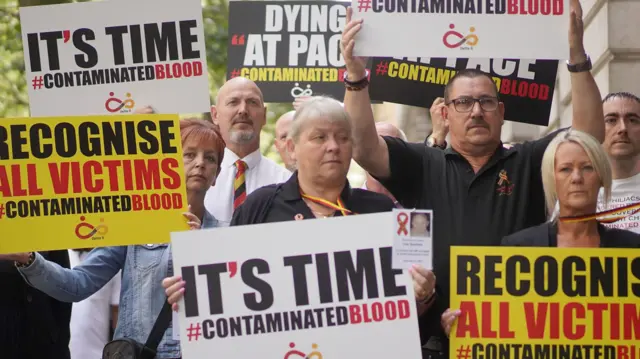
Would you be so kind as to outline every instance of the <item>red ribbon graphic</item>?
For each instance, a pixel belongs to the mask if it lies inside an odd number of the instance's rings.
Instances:
[[[397,233],[399,235],[403,234],[404,232],[404,235],[409,235],[408,231],[407,226],[409,220],[409,216],[405,213],[402,212],[398,214],[397,219],[399,226]]]

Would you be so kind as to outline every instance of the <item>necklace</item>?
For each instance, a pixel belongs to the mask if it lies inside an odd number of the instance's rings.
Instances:
[[[319,212],[311,210],[314,214],[323,218],[333,217],[335,212],[329,213],[331,214],[326,214]]]

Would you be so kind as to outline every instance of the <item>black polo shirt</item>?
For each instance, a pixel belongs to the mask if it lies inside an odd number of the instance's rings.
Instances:
[[[258,189],[248,195],[244,203],[235,210],[231,222],[231,226],[296,220],[296,218],[309,219],[316,218],[301,197],[298,181],[297,171],[295,172],[286,183],[270,185]],[[377,213],[391,211],[395,206],[393,201],[384,195],[360,189],[353,189],[347,183],[340,196],[346,208],[357,214]],[[342,212],[336,211],[334,216],[341,216]]]
[[[431,148],[421,143],[408,143],[393,137],[384,137],[388,147],[391,175],[387,180],[379,180],[405,208],[433,209],[434,271],[436,275],[438,298],[435,305],[423,318],[421,324],[421,335],[424,342],[432,335],[444,336],[440,324],[440,315],[449,306],[450,258],[449,247],[453,245],[484,246],[499,246],[503,237],[523,229],[543,223],[547,219],[541,175],[541,164],[543,155],[548,145],[558,132],[537,140],[515,145],[507,150],[501,145],[484,167],[476,174],[467,160],[450,147],[445,150]]]

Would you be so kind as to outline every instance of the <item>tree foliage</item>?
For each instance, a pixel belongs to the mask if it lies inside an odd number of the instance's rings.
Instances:
[[[91,0],[17,0],[0,0],[0,117],[20,117],[29,116],[28,97],[25,76],[25,69],[19,17],[19,6],[30,6],[89,1]],[[225,82],[228,35],[228,2],[224,0],[202,0],[206,51],[211,102],[213,104],[218,88]],[[280,163],[280,159],[275,153],[273,147],[275,121],[284,113],[292,109],[291,104],[268,104],[267,124],[262,132],[261,149],[264,154]],[[200,114],[205,117],[210,114]]]

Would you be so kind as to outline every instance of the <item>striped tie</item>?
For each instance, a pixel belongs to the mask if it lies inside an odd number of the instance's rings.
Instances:
[[[234,200],[233,204],[234,206],[234,210],[243,203],[246,198],[245,172],[247,168],[247,164],[241,160],[235,161],[236,170],[237,168],[236,175],[234,181]]]

